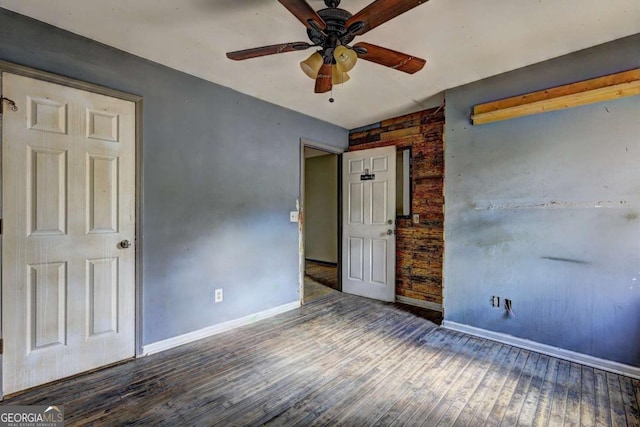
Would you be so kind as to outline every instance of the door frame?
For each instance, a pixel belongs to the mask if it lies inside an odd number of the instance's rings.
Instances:
[[[311,148],[327,152],[327,154],[334,154],[338,156],[337,168],[337,172],[338,187],[337,191],[338,203],[337,239],[338,243],[337,254],[337,272],[338,288],[342,288],[341,278],[342,260],[342,248],[340,243],[342,236],[342,174],[341,170],[342,158],[342,154],[348,149],[334,146],[324,143],[314,141],[302,137],[300,140],[300,179],[299,198],[297,202],[297,209],[299,213],[299,219],[298,223],[299,233],[299,292],[301,305],[303,305],[304,293],[305,248],[304,246],[305,238],[304,230],[305,218],[304,212],[305,180],[305,147]]]
[[[142,355],[142,248],[142,231],[143,169],[142,155],[143,151],[142,137],[143,125],[142,117],[143,109],[143,97],[83,81],[39,70],[29,67],[5,61],[0,60],[0,72],[6,72],[68,87],[133,102],[135,106],[135,173],[135,186],[134,191],[136,215],[135,234],[135,259],[134,264],[135,274],[134,278],[135,298],[135,357]],[[2,172],[1,155],[2,150],[0,149],[0,200],[2,195],[1,176]],[[4,337],[4,326],[0,324],[0,338]],[[0,119],[0,148],[3,142],[1,128],[2,122]],[[2,373],[3,362],[0,354],[0,381]],[[2,300],[2,285],[0,276],[0,303]],[[2,92],[2,77],[0,73],[0,94]],[[2,268],[2,256],[0,252],[0,272]],[[0,389],[0,400],[3,396],[3,391]],[[2,218],[2,210],[0,205],[0,218]],[[0,323],[2,317],[0,304]],[[2,107],[7,108],[6,101]]]

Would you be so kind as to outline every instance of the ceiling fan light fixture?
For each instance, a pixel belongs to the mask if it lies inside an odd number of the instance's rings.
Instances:
[[[232,60],[242,60],[314,48],[318,50],[299,64],[306,75],[315,80],[314,93],[328,93],[334,84],[340,84],[349,80],[348,74],[355,66],[358,58],[406,73],[412,74],[422,69],[427,61],[423,59],[368,43],[360,42],[352,46],[350,44],[356,36],[360,36],[419,5],[427,2],[427,0],[374,0],[357,13],[353,14],[339,7],[341,0],[323,0],[327,8],[316,10],[306,0],[278,0],[286,9],[306,27],[307,35],[311,43],[299,41],[265,46],[228,52],[227,57]]]
[[[335,48],[334,53],[334,58],[336,62],[336,65],[340,71],[345,72],[345,73],[353,69],[356,63],[358,57],[355,51],[342,45],[340,45]]]
[[[318,75],[319,71],[322,66],[324,61],[322,56],[319,52],[315,52],[305,60],[299,63],[302,70],[306,75],[312,79],[316,79]]]
[[[334,64],[332,67],[332,85],[338,85],[344,83],[350,79],[349,75],[345,72],[340,71],[338,67]]]

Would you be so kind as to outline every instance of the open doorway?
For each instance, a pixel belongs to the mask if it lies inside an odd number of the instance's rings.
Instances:
[[[339,183],[339,154],[334,147],[327,147],[321,144],[302,141],[301,172],[302,251],[303,255],[302,260],[302,302],[306,303],[320,298],[333,292],[341,290],[340,281],[340,253],[339,218],[340,212]]]

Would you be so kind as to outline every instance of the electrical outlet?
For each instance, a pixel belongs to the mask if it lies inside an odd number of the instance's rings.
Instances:
[[[223,289],[215,289],[214,294],[214,299],[215,303],[218,303],[223,301]]]
[[[298,222],[299,216],[299,212],[297,211],[290,211],[290,222]]]
[[[420,218],[419,214],[413,214],[412,217],[412,223],[415,224],[419,224],[420,222]]]
[[[491,296],[490,301],[492,307],[500,307],[500,297],[496,296]]]

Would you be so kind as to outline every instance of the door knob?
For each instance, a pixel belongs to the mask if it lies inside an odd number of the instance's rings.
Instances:
[[[393,235],[394,233],[395,232],[391,229],[388,229],[386,233],[388,235]]]
[[[119,243],[120,248],[125,249],[131,247],[131,242],[127,240],[124,240]]]

